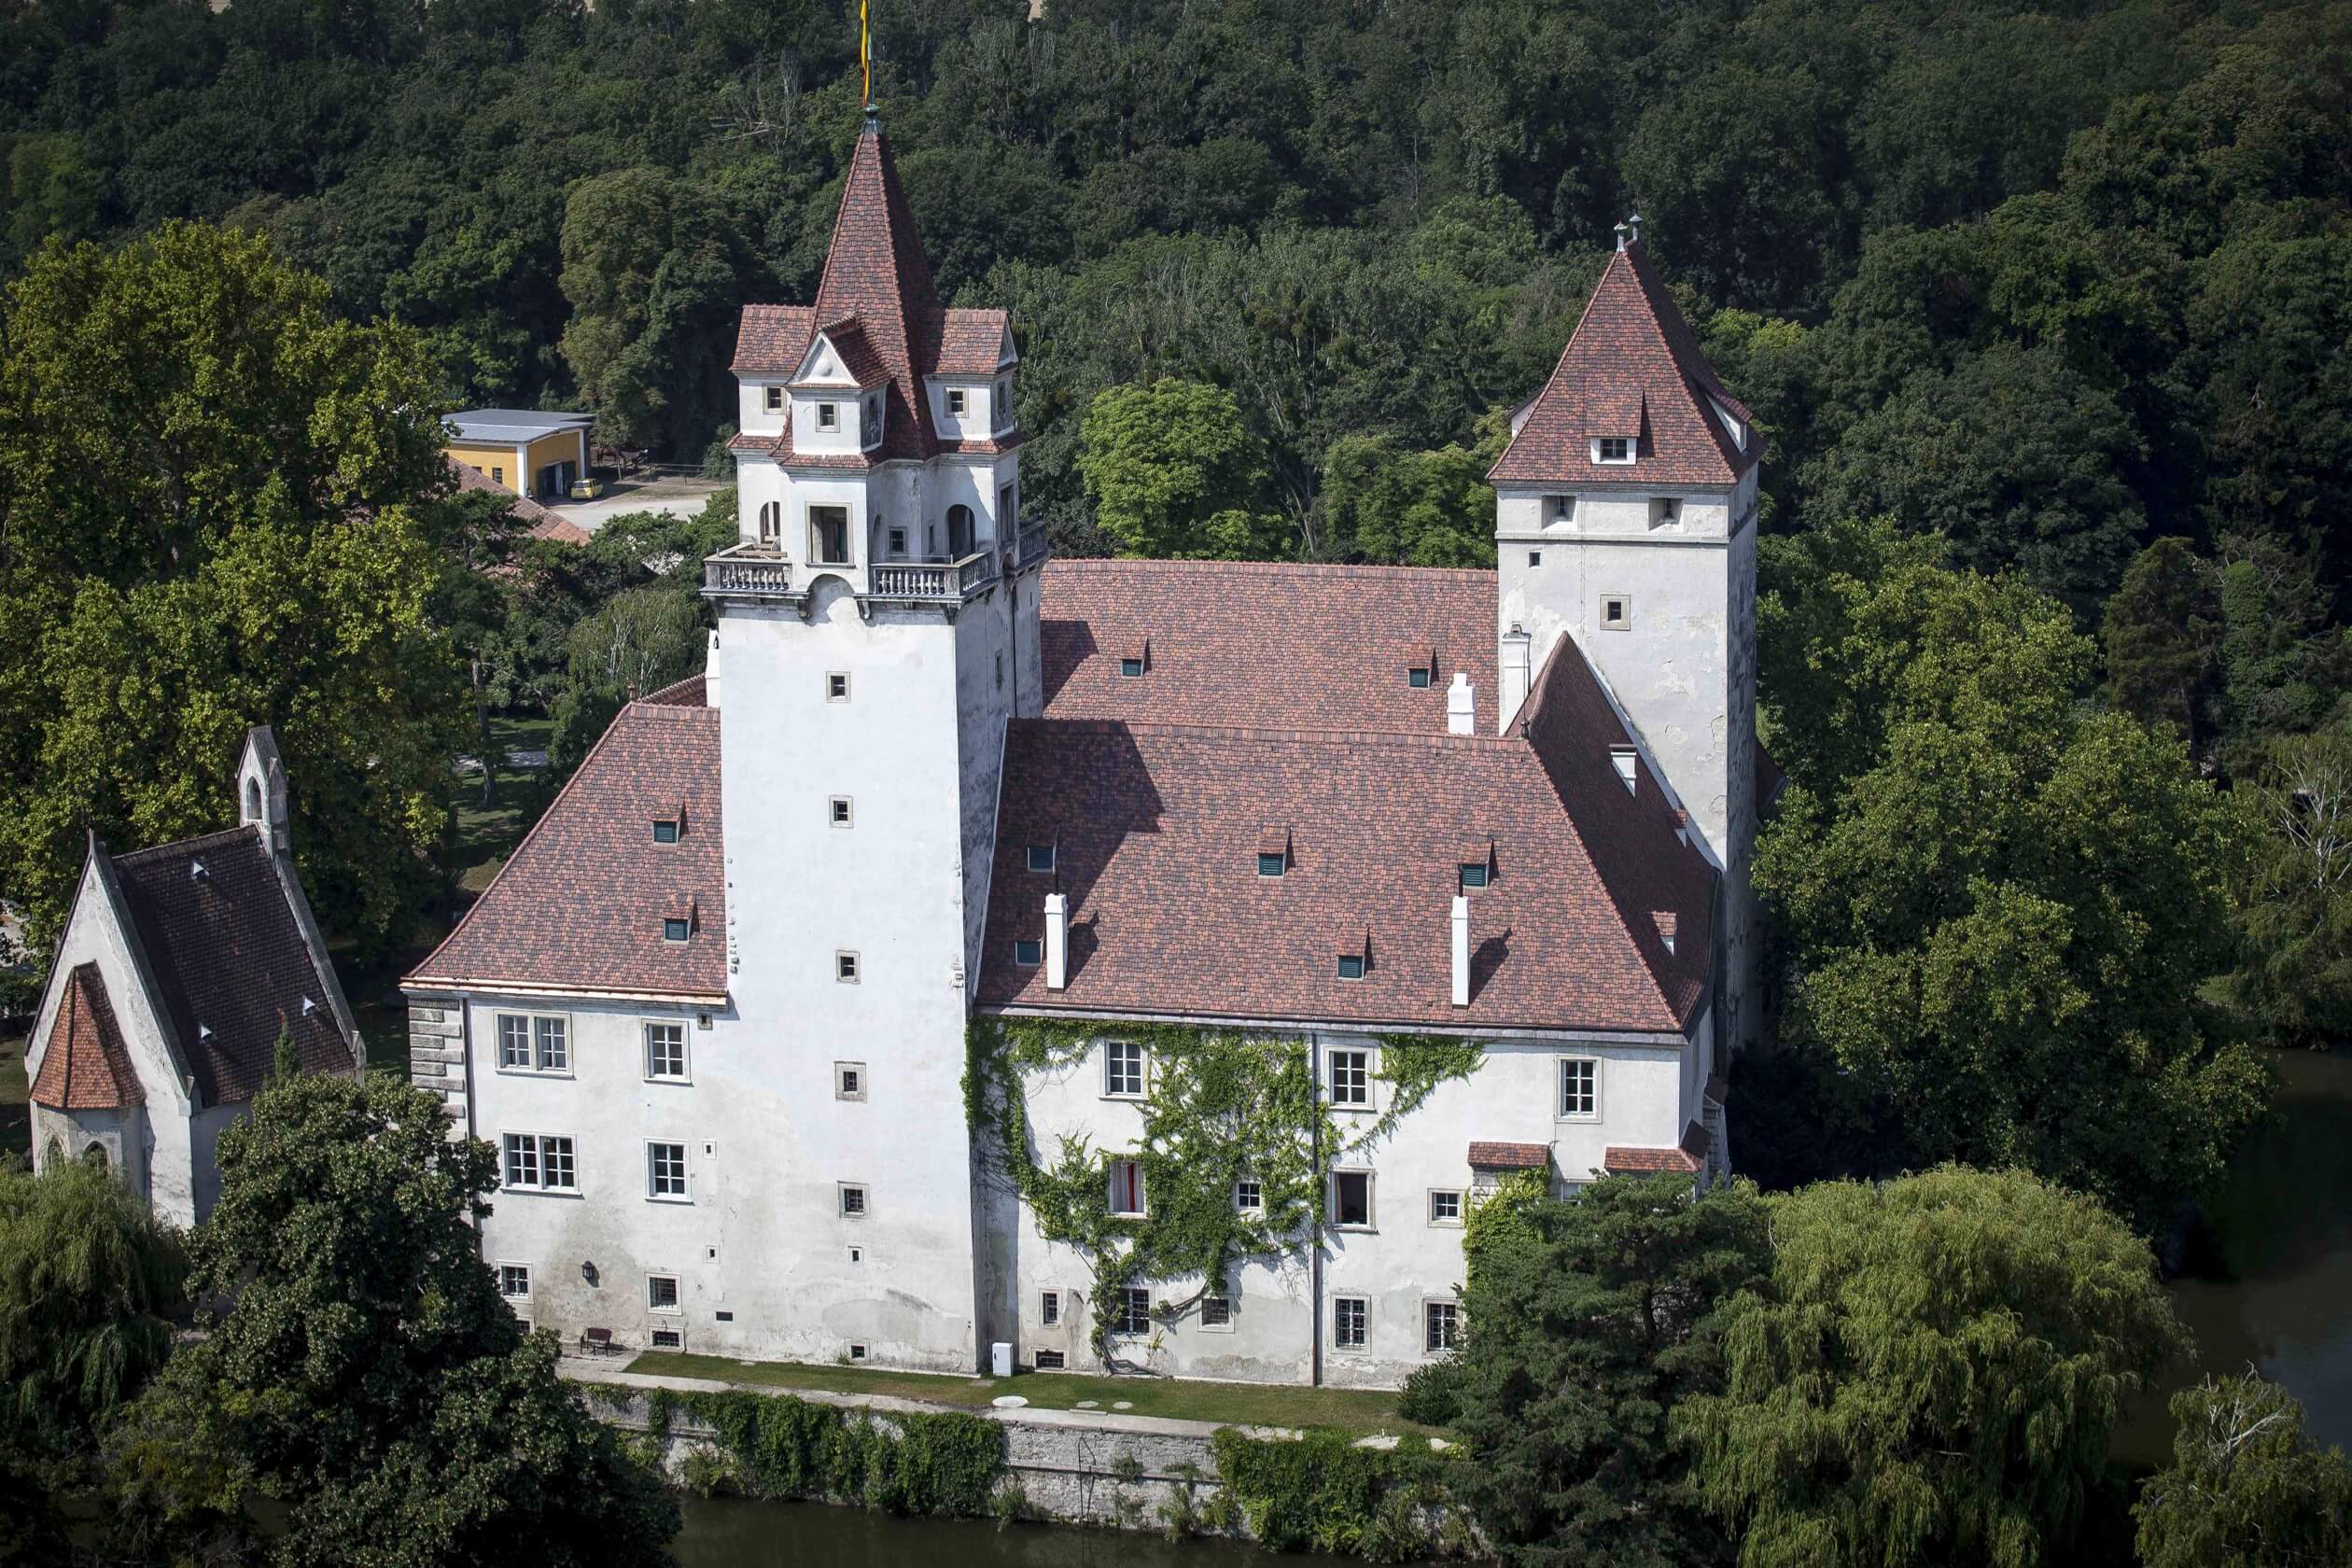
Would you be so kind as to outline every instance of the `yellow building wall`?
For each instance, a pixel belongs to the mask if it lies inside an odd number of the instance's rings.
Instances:
[[[530,466],[534,474],[543,468],[569,460],[575,465],[577,478],[585,474],[584,431],[571,430],[542,437],[531,443],[529,450]]]
[[[524,482],[514,471],[515,449],[512,445],[497,446],[452,445],[444,449],[446,456],[454,461],[465,464],[519,492]]]

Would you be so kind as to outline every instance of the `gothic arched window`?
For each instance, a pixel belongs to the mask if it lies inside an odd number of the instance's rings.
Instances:
[[[87,1145],[81,1155],[83,1162],[103,1172],[109,1167],[108,1154],[103,1143],[93,1141]]]

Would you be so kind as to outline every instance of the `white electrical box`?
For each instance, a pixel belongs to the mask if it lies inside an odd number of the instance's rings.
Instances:
[[[1013,1347],[1009,1342],[992,1342],[990,1363],[992,1376],[1001,1379],[1010,1378],[1014,1373]]]

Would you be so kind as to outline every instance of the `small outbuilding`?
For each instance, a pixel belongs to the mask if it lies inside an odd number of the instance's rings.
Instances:
[[[587,435],[595,418],[592,414],[488,408],[452,413],[445,422],[451,432],[444,448],[446,456],[529,498],[560,501],[566,498],[574,482],[585,477],[588,466]]]

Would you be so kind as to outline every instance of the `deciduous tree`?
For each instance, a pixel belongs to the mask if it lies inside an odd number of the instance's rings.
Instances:
[[[2352,1464],[2338,1447],[2322,1447],[2303,1434],[2303,1409],[2281,1386],[2256,1375],[2207,1379],[2173,1396],[2169,1407],[2177,1425],[2172,1463],[2149,1479],[2135,1508],[2139,1560],[2144,1568],[2202,1568],[2224,1562],[2235,1568],[2317,1568],[2352,1560]]]
[[[1266,507],[1270,478],[1262,446],[1246,428],[1232,393],[1205,384],[1169,378],[1108,388],[1097,397],[1085,418],[1077,465],[1095,501],[1098,523],[1127,554],[1235,559],[1266,558],[1281,550],[1286,531]]]

